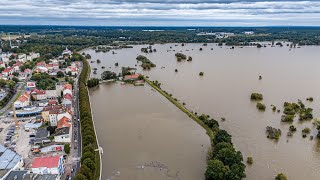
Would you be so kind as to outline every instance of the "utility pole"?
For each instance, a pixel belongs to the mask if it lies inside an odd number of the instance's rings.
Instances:
[[[19,122],[18,122],[16,114],[16,110],[14,106],[13,107],[13,112],[15,125],[15,129],[17,129],[18,131],[19,127]]]

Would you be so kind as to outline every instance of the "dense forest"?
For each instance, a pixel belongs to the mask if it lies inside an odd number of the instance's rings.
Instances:
[[[193,27],[107,27],[55,26],[6,26],[2,25],[0,28],[0,36],[7,36],[9,32],[12,36],[17,35],[21,36],[12,43],[19,45],[19,48],[11,49],[8,41],[2,41],[2,51],[24,52],[24,53],[32,51],[39,52],[47,59],[58,55],[67,47],[71,50],[79,50],[88,47],[99,45],[111,45],[118,46],[128,44],[143,44],[166,43],[224,43],[227,45],[244,45],[250,42],[277,41],[289,41],[301,45],[320,45],[320,27],[201,27],[197,28]],[[232,33],[236,34],[227,38],[218,38],[212,35],[199,35],[199,33],[217,33],[216,32]],[[255,33],[251,35],[242,34],[246,31],[251,31]]]

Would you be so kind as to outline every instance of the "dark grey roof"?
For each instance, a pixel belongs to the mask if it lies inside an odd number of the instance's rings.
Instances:
[[[11,171],[8,176],[7,176],[5,180],[23,180],[23,176],[29,171],[25,170],[13,170],[15,171]]]
[[[61,128],[57,128],[56,131],[55,136],[63,135],[68,134],[69,134],[70,127],[63,127]]]
[[[24,178],[22,179],[25,180],[56,180],[58,176],[57,174],[25,174]]]
[[[40,138],[49,137],[50,134],[49,131],[48,132],[46,128],[39,128],[36,133],[35,138]]]

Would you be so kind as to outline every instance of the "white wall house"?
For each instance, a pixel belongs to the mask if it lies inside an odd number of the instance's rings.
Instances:
[[[59,155],[56,156],[40,157],[35,158],[32,164],[31,169],[32,173],[39,174],[57,174],[62,175],[64,172],[63,160],[63,156]]]
[[[51,126],[57,126],[57,114],[59,113],[52,111],[50,111],[49,114],[49,121]]]
[[[68,127],[57,128],[56,131],[54,138],[55,143],[56,142],[65,143],[70,143],[71,141],[71,128],[72,126]]]

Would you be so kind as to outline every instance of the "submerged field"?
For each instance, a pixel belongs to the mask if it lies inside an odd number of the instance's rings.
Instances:
[[[297,102],[300,98],[306,106],[314,109],[313,116],[318,119],[320,112],[320,101],[319,97],[320,87],[318,83],[320,75],[318,53],[320,47],[314,46],[304,46],[300,48],[291,49],[287,46],[281,47],[269,47],[264,48],[248,47],[231,49],[226,46],[220,47],[215,44],[209,44],[205,47],[200,44],[188,44],[184,46],[172,44],[152,45],[156,52],[145,54],[140,49],[149,45],[135,46],[131,49],[124,49],[116,50],[105,53],[95,53],[93,49],[85,51],[92,56],[91,60],[101,59],[101,63],[91,63],[92,68],[97,68],[97,75],[106,70],[110,70],[120,73],[122,66],[135,67],[137,55],[143,54],[157,66],[149,70],[143,70],[137,65],[137,71],[149,76],[151,80],[157,80],[162,83],[162,87],[182,102],[186,103],[186,107],[199,113],[208,114],[218,120],[223,116],[227,121],[220,122],[220,126],[231,134],[236,148],[242,152],[245,160],[248,156],[253,156],[253,165],[246,167],[247,179],[271,179],[279,172],[285,173],[289,179],[317,179],[320,175],[318,170],[320,162],[320,144],[316,138],[309,140],[310,135],[316,137],[317,132],[311,121],[300,122],[296,117],[292,124],[297,127],[297,132],[291,137],[285,136],[291,124],[281,122],[282,111],[284,102]],[[146,175],[131,169],[144,160],[165,161],[169,159],[175,161],[172,156],[176,153],[186,153],[190,159],[183,159],[187,161],[175,166],[172,162],[163,163],[171,167],[171,173],[179,171],[176,167],[182,167],[181,179],[202,179],[205,168],[205,155],[209,142],[209,138],[201,127],[182,113],[178,109],[148,87],[137,87],[108,84],[91,91],[94,118],[96,123],[100,144],[104,147],[103,164],[104,172],[108,177],[112,174],[117,176],[117,170],[122,174],[118,177],[126,178],[124,174],[136,174],[136,178],[145,177],[158,177],[159,173],[146,171]],[[266,112],[256,110],[256,103],[250,101],[251,92],[261,92],[264,97],[263,102],[266,106]],[[282,135],[278,142],[266,138],[265,130],[266,126],[271,126],[282,130]],[[178,61],[174,55],[179,52],[192,57],[192,61]],[[151,139],[147,141],[139,140],[139,127],[142,132],[142,138],[158,137],[156,145]],[[308,126],[311,131],[307,138],[302,138],[301,130]],[[273,112],[271,105],[275,105],[281,113]],[[179,149],[177,145],[182,142],[185,146],[184,150]],[[314,98],[314,102],[307,102],[306,98],[310,96]],[[154,149],[147,149],[157,145],[162,147]],[[161,172],[159,178],[167,178]],[[204,76],[199,76],[199,72],[204,72]],[[169,136],[173,131],[176,137]],[[142,152],[153,153],[147,156]],[[119,63],[119,67],[115,67],[115,63]],[[160,126],[159,121],[165,123]],[[162,132],[166,136],[159,136]],[[105,65],[105,69],[100,68]]]

